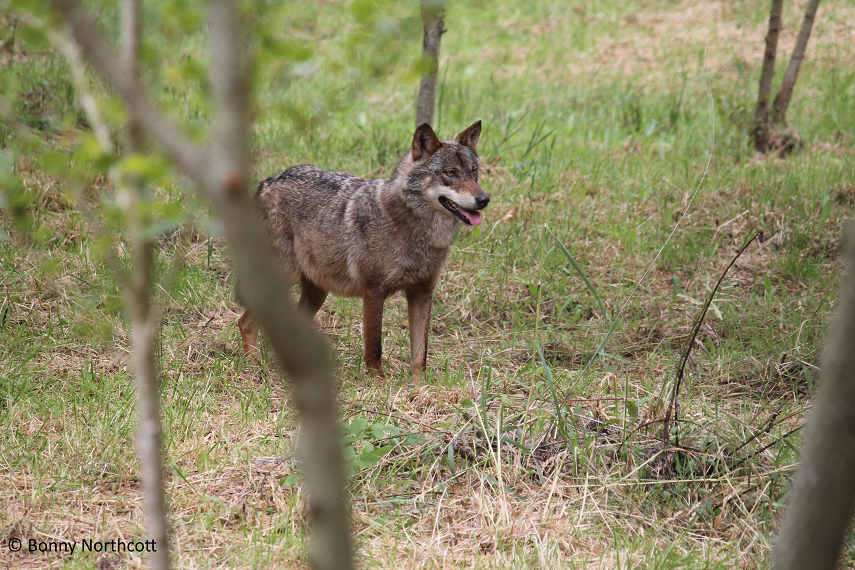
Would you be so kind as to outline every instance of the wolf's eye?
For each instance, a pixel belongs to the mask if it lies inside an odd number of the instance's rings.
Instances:
[[[452,178],[456,177],[457,173],[456,170],[452,169],[448,169],[443,172],[445,176]]]

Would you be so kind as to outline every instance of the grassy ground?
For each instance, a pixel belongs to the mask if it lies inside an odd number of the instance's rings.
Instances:
[[[791,124],[807,142],[804,149],[784,159],[752,156],[747,138],[762,54],[765,6],[755,3],[676,1],[546,1],[530,6],[502,1],[451,4],[444,34],[438,130],[447,138],[481,118],[482,187],[493,197],[482,227],[460,233],[435,296],[428,375],[416,386],[406,372],[409,355],[404,299],[389,299],[384,322],[387,381],[372,381],[361,368],[361,304],[332,297],[318,315],[339,369],[358,555],[362,567],[439,568],[752,568],[765,566],[797,459],[798,430],[810,408],[823,336],[830,318],[838,273],[837,237],[855,199],[855,9],[845,1],[823,2],[790,112]],[[0,563],[8,567],[141,567],[143,559],[127,554],[10,554],[7,538],[73,541],[142,538],[144,525],[134,446],[134,388],[128,362],[129,328],[114,277],[102,259],[105,246],[125,256],[121,238],[99,239],[64,182],[24,154],[16,162],[23,186],[7,186],[0,254],[0,479]],[[154,189],[161,224],[158,295],[164,309],[160,356],[169,500],[176,567],[303,567],[307,511],[292,453],[297,428],[286,385],[271,358],[254,367],[240,353],[229,256],[207,214],[178,179],[166,174]],[[376,34],[356,45],[362,11],[333,1],[264,14],[279,25],[278,36],[313,48],[312,59],[288,66],[269,59],[257,68],[256,162],[259,179],[301,162],[375,177],[386,173],[410,143],[416,89],[417,5],[407,2],[387,7],[407,39]],[[21,44],[8,25],[3,33],[4,92],[18,95],[17,112],[73,170],[87,164],[77,151],[82,120],[67,67],[59,56]],[[170,2],[151,7],[150,26],[164,22],[147,47],[161,59],[146,72],[160,95],[193,131],[206,125],[206,107],[193,84],[193,57],[203,54],[203,40],[170,24]],[[761,232],[726,275],[695,341],[679,397],[679,421],[663,451],[660,423],[693,322],[736,251],[754,231]],[[104,176],[78,184],[108,229],[118,223]],[[688,214],[618,320],[613,335],[586,375],[580,375],[687,205]],[[790,52],[802,4],[787,6],[781,52]],[[27,223],[11,220],[18,196],[33,199]],[[844,554],[847,565],[855,562],[851,532]],[[575,270],[556,237],[580,266]],[[0,145],[15,138],[3,128]]]

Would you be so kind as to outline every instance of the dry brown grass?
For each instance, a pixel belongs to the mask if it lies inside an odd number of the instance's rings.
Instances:
[[[516,162],[526,141],[513,139],[483,172],[493,199],[479,238],[462,232],[436,294],[427,380],[415,386],[406,373],[409,357],[405,302],[390,298],[384,320],[387,381],[375,382],[361,372],[361,307],[357,301],[329,299],[317,318],[340,368],[342,419],[393,426],[414,437],[351,476],[354,529],[362,567],[431,568],[638,568],[756,568],[766,563],[787,479],[794,471],[793,436],[810,407],[817,360],[837,270],[837,236],[854,203],[851,169],[841,182],[824,176],[852,165],[852,136],[814,137],[803,152],[782,161],[716,151],[710,176],[671,245],[624,315],[606,351],[585,379],[578,377],[623,301],[688,202],[697,158],[677,137],[665,153],[634,131],[609,144],[602,132],[627,127],[586,108],[574,107],[590,136],[577,131],[551,174],[538,180]],[[133,439],[133,387],[128,366],[128,330],[114,280],[91,238],[91,227],[69,202],[62,183],[32,168],[24,177],[35,196],[35,244],[13,229],[11,243],[0,245],[0,367],[3,428],[0,465],[0,568],[141,568],[144,560],[134,555],[51,557],[8,553],[8,539],[137,538],[145,533]],[[247,364],[239,348],[227,250],[216,238],[209,266],[207,234],[195,221],[178,235],[162,236],[162,257],[182,256],[173,286],[157,291],[164,310],[161,353],[170,519],[177,568],[303,568],[307,511],[292,452],[297,426],[286,384],[267,353],[263,368]],[[562,93],[579,80],[605,86],[626,75],[648,94],[680,89],[679,71],[698,70],[697,52],[707,49],[710,74],[730,91],[740,65],[755,68],[765,23],[740,3],[692,1],[619,10],[607,33],[573,42],[561,39],[573,20],[601,26],[594,16],[575,9],[546,18],[511,11],[496,27],[523,39],[479,45],[486,62],[502,61],[495,76],[552,85]],[[680,400],[680,438],[663,447],[660,427],[671,381],[700,306],[738,247],[757,228],[764,233],[735,263],[700,331]],[[808,56],[821,61],[831,45],[851,45],[855,13],[848,2],[824,2]],[[600,315],[592,296],[544,230],[545,223],[567,244],[599,291],[608,316]],[[535,345],[541,344],[555,383],[569,404],[559,418]],[[362,432],[349,443],[355,451],[389,442]],[[260,160],[304,155],[301,141],[274,155],[265,149]],[[520,427],[504,434],[528,451],[494,437],[502,422]],[[449,65],[470,64],[477,52],[449,56]],[[820,228],[822,195],[833,200],[830,216]],[[695,140],[708,128],[706,116],[692,118]],[[91,201],[106,187],[100,179],[88,188]],[[386,93],[372,93],[368,104],[385,106]],[[536,100],[508,102],[538,112]],[[114,237],[111,248],[123,260],[122,239]],[[789,52],[792,31],[782,37],[781,52]],[[798,21],[798,5],[786,14],[788,25]],[[683,165],[654,171],[653,166],[670,161]],[[365,153],[362,133],[351,145]],[[3,228],[13,227],[7,213],[1,212]]]
[[[685,301],[669,310],[662,302],[671,295],[670,272],[659,268],[625,319],[633,325],[618,335],[609,350],[630,361],[618,369],[599,372],[580,397],[614,397],[627,385],[635,398],[650,398],[650,407],[622,430],[624,411],[610,401],[584,402],[573,429],[591,442],[571,452],[549,422],[550,408],[532,352],[533,330],[515,330],[506,320],[514,310],[498,302],[498,282],[466,269],[467,260],[486,255],[485,244],[464,239],[441,283],[433,333],[432,370],[439,383],[413,386],[406,375],[408,355],[404,301],[391,299],[386,320],[389,381],[369,384],[359,370],[361,339],[358,302],[328,302],[317,319],[342,362],[342,415],[392,423],[426,436],[426,443],[399,449],[354,478],[354,529],[365,565],[391,567],[509,567],[534,558],[543,567],[633,565],[670,546],[675,536],[685,536],[711,559],[751,568],[768,553],[768,523],[754,520],[778,474],[791,474],[793,465],[775,468],[770,450],[750,460],[750,469],[678,477],[673,470],[674,453],[699,458],[716,455],[711,449],[661,448],[653,426],[635,427],[657,419],[662,407],[657,386],[672,372],[674,350],[681,349],[707,285],[729,262],[724,254],[672,269],[683,277]],[[170,437],[169,497],[177,564],[181,567],[204,567],[203,559],[247,561],[240,547],[251,536],[305,536],[306,515],[299,485],[281,484],[297,468],[287,455],[267,455],[259,442],[278,440],[277,448],[291,448],[296,427],[287,392],[272,362],[262,369],[242,364],[234,324],[239,313],[228,295],[228,270],[218,244],[207,301],[193,306],[164,292],[165,409],[176,409],[199,392],[216,396],[216,405],[193,403]],[[144,527],[132,448],[107,463],[74,449],[87,443],[69,434],[70,410],[59,416],[16,407],[13,418],[19,443],[38,436],[45,442],[40,470],[3,470],[2,498],[7,507],[0,524],[7,538],[139,537]],[[120,315],[84,310],[82,318],[108,323],[112,339],[93,344],[88,339],[50,343],[52,323],[93,293],[104,269],[95,262],[81,266],[78,248],[42,250],[15,239],[15,279],[3,282],[11,314],[5,326],[40,332],[46,340],[27,365],[53,379],[43,396],[80,389],[75,380],[83,371],[98,382],[110,376],[123,387],[119,397],[128,402],[127,335]],[[728,321],[709,316],[690,367],[702,384],[689,386],[683,420],[703,426],[713,405],[736,426],[722,427],[719,453],[726,457],[768,417],[767,403],[774,397],[800,405],[806,393],[787,391],[788,375],[801,373],[790,365],[815,361],[813,343],[776,363],[777,355],[745,365],[742,378],[710,349],[739,333]],[[703,196],[686,222],[685,231],[715,226],[722,252],[734,250],[754,227],[766,227],[764,239],[742,256],[730,274],[731,289],[718,298],[719,307],[742,302],[786,247],[788,228],[783,218],[751,208],[720,220],[720,214],[739,194],[716,191]],[[592,312],[589,323],[567,329],[565,344],[545,344],[559,384],[569,385],[586,361],[579,348],[590,347],[603,329]],[[523,424],[541,423],[538,447],[531,456],[506,443],[497,448],[485,439],[498,414],[498,401],[505,410],[524,414]],[[596,261],[629,254],[621,269],[628,276],[640,274],[645,260],[628,253],[607,234],[594,232],[575,246],[587,256],[590,275],[608,275],[610,265]],[[545,274],[535,266],[510,271],[503,293],[507,303],[523,303],[525,313],[548,321],[556,300],[538,304],[527,285],[534,276]],[[644,220],[659,215],[655,204],[595,212],[592,229],[601,218]],[[481,398],[486,367],[490,367],[497,399],[482,417],[464,402]],[[302,549],[250,544],[266,550],[277,565],[300,566]],[[191,231],[183,265],[204,268],[208,246]],[[842,216],[836,215],[816,246],[827,255],[826,272],[836,270],[833,236]],[[262,416],[243,421],[242,396],[267,389]],[[63,561],[2,553],[5,564],[19,567],[60,566]],[[140,557],[110,555],[98,559],[99,567],[142,567]],[[531,205],[522,200],[502,217],[508,225],[532,219]],[[459,363],[463,383],[442,380],[442,362]],[[49,257],[67,269],[47,278],[40,268]],[[458,472],[452,473],[442,453],[453,439]],[[776,424],[779,433],[798,426],[804,411]],[[677,506],[660,495],[670,489],[684,494]],[[787,294],[798,300],[804,286],[787,281]],[[521,249],[537,247],[538,236],[528,233]],[[636,451],[624,456],[617,454],[622,441]],[[585,199],[602,207],[608,194]],[[721,512],[699,516],[705,504]],[[8,373],[17,365],[13,359],[0,366]],[[53,217],[64,232],[68,222]],[[617,421],[605,430],[602,421]]]

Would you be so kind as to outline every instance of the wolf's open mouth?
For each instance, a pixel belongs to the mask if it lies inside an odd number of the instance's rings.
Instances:
[[[439,196],[439,203],[450,212],[458,219],[465,224],[475,226],[479,225],[482,219],[482,214],[478,211],[466,210],[443,196]]]

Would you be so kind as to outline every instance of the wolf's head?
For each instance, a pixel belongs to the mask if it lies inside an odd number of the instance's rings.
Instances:
[[[477,121],[451,141],[440,141],[431,127],[426,123],[421,125],[416,129],[411,152],[412,164],[409,169],[409,178],[418,185],[419,189],[427,199],[431,206],[467,225],[477,226],[482,220],[481,210],[489,203],[490,199],[478,185],[479,163],[476,147],[481,131],[481,121]]]

